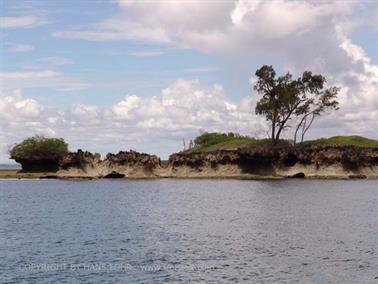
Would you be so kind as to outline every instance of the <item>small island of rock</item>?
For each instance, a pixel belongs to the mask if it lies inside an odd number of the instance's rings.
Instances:
[[[2,177],[79,178],[223,178],[258,179],[305,178],[378,178],[378,141],[356,136],[335,137],[310,141],[294,146],[285,140],[272,147],[266,139],[261,140],[235,134],[205,133],[195,139],[191,148],[181,152],[172,154],[167,161],[163,162],[158,156],[132,151],[121,151],[116,154],[108,153],[104,160],[99,153],[92,154],[86,151],[68,152],[68,145],[61,139],[38,137],[29,138],[17,145],[10,151],[11,157],[22,165],[22,170],[9,175],[2,174]]]

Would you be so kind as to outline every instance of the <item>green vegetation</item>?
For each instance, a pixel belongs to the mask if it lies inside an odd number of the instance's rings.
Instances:
[[[240,148],[251,148],[263,146],[271,146],[271,139],[256,139],[248,136],[244,136],[233,133],[224,134],[226,133],[209,133],[205,132],[194,140],[194,147],[186,152],[193,153],[208,152],[218,150],[230,150]],[[335,137],[316,139],[318,140],[305,141],[302,146],[345,146],[368,147],[378,147],[378,140],[374,140],[358,136],[335,136]],[[293,145],[287,140],[280,140],[279,145]]]
[[[340,89],[334,86],[326,89],[326,78],[321,75],[314,74],[310,71],[303,72],[302,76],[294,80],[289,72],[282,76],[276,77],[276,73],[272,66],[264,65],[255,72],[257,79],[254,89],[263,97],[256,103],[255,113],[259,115],[264,115],[266,119],[270,124],[271,138],[272,144],[275,145],[279,142],[282,131],[290,127],[290,124],[293,120],[298,122],[295,132],[294,139],[294,145],[299,134],[303,143],[304,137],[315,119],[328,110],[338,110],[338,106],[337,95]]]
[[[335,137],[326,138],[322,138],[315,140],[305,141],[302,145],[309,146],[345,146],[366,147],[378,147],[378,140],[369,139],[361,136],[333,136]]]
[[[46,138],[42,136],[34,136],[26,139],[20,143],[15,145],[10,151],[10,158],[17,160],[15,161],[26,160],[58,160],[63,156],[68,153],[68,146],[66,142],[62,139],[52,138]]]
[[[194,147],[188,150],[188,152],[194,153],[214,151],[215,150],[228,150],[240,148],[245,148],[263,146],[271,146],[271,139],[256,139],[248,136],[244,136],[234,133],[210,133],[206,132],[194,139]],[[290,143],[284,140],[280,140],[279,144],[289,145]]]

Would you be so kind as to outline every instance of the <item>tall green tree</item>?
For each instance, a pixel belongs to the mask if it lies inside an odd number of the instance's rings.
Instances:
[[[272,144],[276,145],[278,142],[283,130],[290,127],[289,122],[293,117],[301,117],[299,125],[296,130],[297,134],[300,127],[304,127],[302,132],[303,137],[311,125],[314,119],[307,120],[311,115],[318,116],[327,109],[337,105],[336,97],[339,89],[335,87],[324,89],[325,79],[322,75],[315,75],[309,71],[305,71],[302,76],[295,80],[289,72],[284,75],[277,77],[274,68],[271,66],[264,65],[256,71],[257,81],[253,88],[263,97],[257,102],[255,110],[256,114],[264,115],[270,123]]]

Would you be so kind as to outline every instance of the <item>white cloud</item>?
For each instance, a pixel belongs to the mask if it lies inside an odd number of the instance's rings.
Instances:
[[[210,66],[206,66],[204,67],[200,67],[188,68],[183,70],[184,72],[193,73],[206,73],[218,71],[219,69],[218,67]]]
[[[28,119],[32,119],[39,116],[44,108],[34,99],[24,98],[20,89],[15,89],[12,96],[6,96],[1,98],[0,103],[0,117],[6,120],[10,123],[15,120],[24,121]]]
[[[14,16],[12,17],[0,17],[0,28],[27,28],[37,26],[45,23],[45,20],[39,17],[35,16]]]
[[[0,96],[0,108],[1,126],[3,131],[0,137],[1,156],[4,161],[6,154],[6,147],[5,142],[11,143],[35,134],[40,134],[63,137],[67,140],[74,151],[78,147],[104,153],[111,151],[130,149],[154,153],[167,157],[171,153],[181,149],[183,136],[188,140],[197,136],[200,130],[215,131],[231,131],[255,135],[265,126],[262,118],[254,116],[251,111],[250,99],[246,99],[238,104],[228,100],[221,85],[215,85],[210,88],[203,87],[198,80],[187,81],[179,78],[158,94],[149,98],[132,95],[126,96],[123,100],[109,108],[100,108],[94,105],[74,104],[67,110],[48,107],[44,107],[35,100],[24,98],[19,89],[11,96]]]
[[[151,57],[160,56],[164,54],[163,52],[159,51],[130,51],[129,50],[128,55],[138,57]]]
[[[274,40],[280,39],[293,34],[300,35],[316,28],[324,21],[349,12],[354,3],[325,2],[285,1],[189,1],[185,2],[175,1],[131,1],[117,0],[121,10],[119,14],[93,25],[93,29],[84,29],[55,31],[53,36],[78,38],[97,41],[133,39],[166,43],[171,43],[184,47],[190,47],[207,51],[229,51],[242,48],[264,46]]]
[[[33,71],[0,72],[0,91],[5,92],[9,92],[17,88],[26,89],[37,88],[47,88],[62,91],[71,91],[96,88],[123,87],[138,89],[160,86],[167,83],[165,80],[132,80],[110,81],[98,81],[94,82],[69,76],[51,69],[42,69],[43,66],[36,66],[30,65],[29,68],[32,69],[37,68]],[[62,65],[71,63],[70,59],[50,57],[48,57],[42,61],[45,62],[49,62],[50,66],[54,64]]]
[[[124,100],[120,102],[112,108],[113,111],[116,116],[120,118],[130,118],[131,115],[131,111],[139,107],[141,100],[140,98],[134,95],[130,95],[132,96],[126,96]]]
[[[0,79],[29,79],[44,78],[48,78],[55,77],[59,74],[58,73],[52,70],[42,70],[44,71],[28,72],[0,72]]]
[[[19,44],[10,43],[6,44],[7,48],[5,49],[9,52],[15,53],[24,52],[28,52],[34,50],[34,47],[31,45],[23,44]]]
[[[0,136],[0,159],[5,160],[7,147],[11,143],[16,142],[28,136],[39,134],[65,138],[74,150],[81,148],[104,153],[130,149],[158,154],[165,158],[171,153],[182,149],[183,136],[187,141],[198,135],[200,131],[207,131],[236,132],[266,139],[268,128],[264,118],[254,114],[254,108],[257,98],[249,96],[244,98],[238,102],[231,101],[226,95],[222,86],[216,84],[210,87],[205,87],[197,80],[190,80],[178,79],[167,87],[162,89],[160,93],[150,97],[144,97],[133,95],[127,95],[124,99],[110,107],[100,107],[93,105],[75,104],[67,109],[60,109],[43,106],[35,100],[23,97],[20,90],[15,90],[11,96],[0,96],[0,126],[3,131]],[[374,137],[378,118],[378,108],[372,111],[366,104],[366,112],[353,111],[353,104],[350,108],[321,118],[312,127],[309,138],[339,134],[358,134]],[[291,138],[291,132],[285,132],[285,137]],[[348,89],[343,92],[348,93]]]
[[[76,117],[79,119],[93,119],[98,117],[98,112],[99,114],[98,107],[93,105],[76,104],[71,107],[71,113]]]
[[[376,137],[378,115],[377,106],[378,75],[377,66],[372,63],[361,47],[352,42],[348,34],[359,25],[367,23],[353,13],[363,4],[356,1],[251,1],[246,0],[232,1],[131,1],[119,0],[120,13],[87,27],[53,32],[53,36],[98,41],[134,40],[167,44],[184,48],[191,48],[225,58],[239,70],[246,65],[252,70],[256,68],[255,61],[271,64],[272,57],[279,58],[285,69],[298,74],[308,69],[326,76],[328,82],[343,87],[340,96],[340,111],[322,118],[315,122],[311,132],[312,137],[353,133]],[[250,96],[235,104],[225,97],[222,87],[216,85],[206,89],[197,81],[178,80],[153,97],[126,96],[124,100],[110,108],[104,109],[82,105],[76,106],[60,117],[51,112],[46,120],[49,124],[44,128],[56,130],[59,125],[57,133],[69,133],[75,146],[79,144],[80,136],[84,131],[93,136],[90,141],[109,141],[107,146],[128,145],[140,149],[169,152],[177,148],[177,141],[184,137],[195,136],[202,127],[208,130],[235,131],[252,134],[260,133],[264,122],[252,114],[254,101]],[[16,72],[0,74],[12,87],[45,86],[63,88],[86,88],[95,86],[126,85],[130,82],[116,82],[89,84],[67,78],[50,70],[36,70],[40,77],[32,72]],[[209,72],[209,67],[188,69],[187,72]],[[376,4],[362,3],[372,11],[376,11]],[[79,119],[79,117],[91,117],[91,123]]]
[[[18,88],[26,89],[27,88],[52,88],[60,90],[76,90],[88,88],[90,87],[90,83],[86,83],[74,78],[67,77],[56,71],[48,69],[40,69],[33,71],[6,72],[0,72],[0,91],[5,92]]]
[[[60,57],[50,56],[52,57],[45,57],[37,59],[36,61],[40,63],[51,65],[61,66],[62,65],[69,65],[74,64],[74,61],[71,59]]]

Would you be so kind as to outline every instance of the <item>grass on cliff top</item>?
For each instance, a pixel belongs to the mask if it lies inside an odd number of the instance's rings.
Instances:
[[[306,141],[303,144],[306,146],[345,146],[366,147],[378,147],[378,140],[370,139],[361,136],[357,136],[356,135],[352,136],[336,136],[328,138],[321,138],[316,140],[312,140]]]
[[[196,138],[194,141],[194,147],[186,151],[188,153],[194,153],[209,152],[217,150],[231,150],[239,148],[252,148],[262,146],[271,146],[271,139],[256,139],[252,137],[239,135],[232,133],[224,134],[226,133],[204,133]],[[345,146],[368,147],[378,147],[378,140],[374,140],[359,136],[336,136],[328,138],[324,138],[303,142],[304,146]],[[291,145],[291,142],[287,140],[281,140],[280,145]]]
[[[255,147],[271,145],[270,139],[257,139],[252,137],[239,135],[234,133],[208,133],[206,132],[194,139],[194,147],[186,151],[188,153],[195,153],[208,152],[218,150],[230,150],[240,148],[251,148]],[[286,145],[291,144],[287,141],[283,140],[279,143]]]

